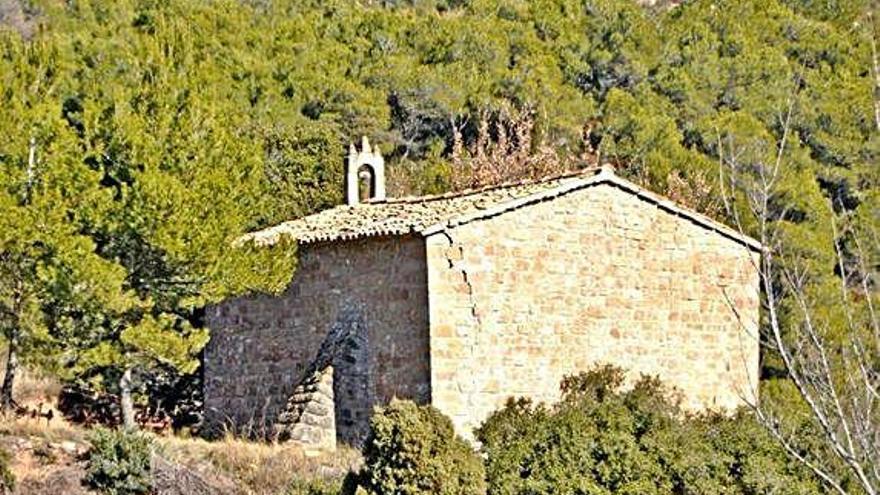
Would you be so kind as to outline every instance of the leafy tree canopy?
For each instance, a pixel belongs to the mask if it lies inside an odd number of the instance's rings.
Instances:
[[[344,147],[364,133],[382,146],[399,193],[437,192],[455,183],[448,163],[457,133],[468,144],[479,135],[479,117],[508,108],[528,108],[534,117],[533,143],[572,157],[584,151],[584,124],[597,121],[592,136],[603,158],[625,165],[624,172],[659,190],[703,188],[692,204],[709,205],[720,196],[719,163],[734,161],[743,170],[782,157],[778,216],[794,256],[812,268],[809,289],[833,328],[842,317],[833,310],[833,219],[876,233],[880,152],[874,43],[880,31],[876,0],[691,0],[673,8],[646,8],[631,0],[411,0],[407,1],[181,0],[0,0],[0,206],[3,210],[0,254],[9,259],[2,280],[27,280],[29,302],[19,315],[67,357],[57,363],[75,377],[103,381],[107,369],[168,367],[187,372],[206,337],[201,316],[204,306],[227,296],[255,290],[282,290],[296,266],[293,248],[230,250],[230,243],[243,232],[318,210],[340,201]],[[747,208],[747,198],[737,196],[730,222]]]

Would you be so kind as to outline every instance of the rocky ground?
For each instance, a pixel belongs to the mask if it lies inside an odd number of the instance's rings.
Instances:
[[[154,495],[285,495],[291,493],[290,487],[305,480],[340,480],[360,463],[358,452],[346,450],[316,456],[306,455],[294,446],[259,443],[230,438],[211,442],[199,439],[191,439],[156,435],[155,440],[156,449],[151,462]],[[8,418],[0,419],[0,447],[10,455],[10,468],[16,479],[16,485],[12,495],[99,495],[84,484],[89,447],[88,431],[56,420],[54,426],[41,419]]]
[[[293,445],[249,441],[231,436],[214,441],[176,435],[169,431],[157,434],[151,433],[155,447],[151,462],[151,471],[155,495],[294,495],[301,493],[292,488],[315,480],[334,482],[342,479],[361,462],[359,453],[348,448],[321,454],[305,452]],[[26,375],[15,392],[23,414],[0,416],[0,449],[9,454],[9,467],[16,480],[14,491],[9,494],[0,485],[0,495],[99,495],[84,484],[87,466],[89,429],[65,420],[55,407],[61,386],[51,380]]]
[[[93,493],[81,485],[85,472],[85,464],[83,458],[88,449],[88,445],[80,439],[73,438],[61,439],[48,438],[44,435],[7,431],[0,435],[0,447],[10,454],[10,468],[16,479],[14,494],[29,495],[76,495]]]

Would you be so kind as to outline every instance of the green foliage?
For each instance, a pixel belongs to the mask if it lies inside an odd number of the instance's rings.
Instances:
[[[0,448],[0,494],[11,493],[14,491],[16,482],[14,474],[10,467],[10,454],[4,449]]]
[[[377,411],[371,420],[371,431],[364,451],[365,463],[360,478],[361,490],[371,494],[404,495],[426,494],[459,495],[476,495],[485,493],[484,469],[481,460],[466,441],[456,435],[450,420],[432,406],[419,406],[411,402],[394,400],[390,405]]]
[[[0,238],[0,327],[23,356],[93,388],[116,391],[119,374],[127,368],[148,383],[152,377],[191,373],[198,366],[197,355],[209,337],[200,316],[204,305],[230,295],[256,290],[281,290],[293,272],[294,250],[287,247],[272,250],[230,249],[231,241],[260,222],[261,215],[274,211],[263,203],[269,184],[262,170],[260,138],[239,140],[247,125],[233,101],[218,94],[217,74],[197,71],[204,77],[189,78],[179,64],[196,63],[193,52],[200,45],[182,32],[209,26],[176,22],[175,13],[137,2],[103,5],[99,2],[64,6],[49,4],[35,6],[46,26],[31,42],[0,29],[0,122],[10,137],[0,144],[0,204],[3,232]],[[154,21],[167,27],[170,38],[157,41]]]
[[[285,493],[285,495],[339,495],[343,493],[343,481],[317,480],[301,481],[296,481]]]
[[[594,120],[603,158],[626,165],[624,172],[664,192],[671,176],[693,186],[709,177],[703,197],[719,197],[718,163],[735,157],[745,169],[756,170],[780,156],[783,176],[777,200],[789,255],[808,264],[810,300],[823,311],[831,332],[840,334],[844,317],[834,303],[831,218],[860,219],[868,232],[877,228],[876,191],[880,182],[880,134],[876,126],[870,40],[880,31],[875,0],[692,0],[672,9],[643,9],[633,0],[447,0],[378,2],[269,0],[192,2],[183,0],[8,1],[12,15],[0,16],[0,236],[0,325],[8,338],[16,328],[24,356],[94,388],[114,389],[121,370],[134,367],[144,377],[188,373],[205,338],[203,307],[233,294],[283,290],[296,267],[294,246],[230,249],[230,243],[244,232],[315,211],[340,201],[345,144],[367,134],[382,146],[400,193],[441,192],[450,185],[453,128],[461,128],[465,142],[475,140],[479,113],[509,107],[534,109],[536,138],[566,156],[579,154],[584,123]],[[767,375],[777,376],[778,364],[768,352]],[[788,326],[799,324],[795,311],[782,315]],[[740,214],[748,210],[744,196],[733,205]]]
[[[715,414],[692,416],[685,414],[671,398],[672,392],[654,378],[644,377],[628,390],[623,388],[624,375],[620,369],[606,366],[566,379],[563,383],[563,400],[555,407],[536,405],[525,399],[511,399],[505,407],[491,415],[477,431],[477,437],[482,442],[490,494],[551,494],[561,493],[618,494],[750,494],[773,493],[789,494],[822,493],[818,481],[800,466],[792,463],[772,437],[745,411],[731,417]]]
[[[121,429],[114,430],[99,428],[92,432],[89,438],[92,447],[88,455],[86,482],[92,487],[110,495],[134,495],[147,493],[150,488],[150,464],[153,445],[149,437],[139,433],[128,432]]]

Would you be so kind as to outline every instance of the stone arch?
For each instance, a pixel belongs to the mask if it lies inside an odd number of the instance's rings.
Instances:
[[[348,205],[355,205],[361,202],[361,172],[366,170],[369,174],[371,187],[366,199],[375,200],[382,200],[386,198],[385,187],[385,162],[378,148],[373,149],[367,138],[363,137],[360,151],[352,143],[347,161],[346,180],[346,199]]]
[[[358,189],[358,196],[360,201],[364,201],[372,199],[376,197],[377,186],[376,177],[376,172],[372,165],[365,163],[360,165],[357,171]]]

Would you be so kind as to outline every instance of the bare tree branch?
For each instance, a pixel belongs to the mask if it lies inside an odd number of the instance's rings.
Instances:
[[[767,405],[753,404],[757,417],[792,457],[807,466],[837,493],[849,493],[848,483],[854,481],[865,494],[876,495],[880,486],[880,469],[877,461],[880,448],[880,326],[875,306],[876,290],[869,281],[874,266],[869,261],[862,236],[856,229],[839,227],[833,207],[828,205],[832,243],[827,248],[833,253],[838,274],[836,310],[843,316],[838,320],[829,319],[827,301],[820,303],[815,300],[815,268],[795,252],[784,234],[788,205],[780,205],[786,153],[795,107],[794,95],[782,120],[782,130],[772,162],[742,163],[745,151],[729,134],[725,137],[716,131],[718,149],[722,203],[738,229],[746,234],[744,210],[754,228],[748,233],[756,236],[766,249],[755,266],[764,289],[763,302],[766,317],[764,331],[772,349],[779,356],[787,376],[805,405],[809,420],[818,427],[823,441],[820,446],[797,431],[786,434],[782,426],[789,418],[777,418]],[[877,237],[868,225],[870,241],[876,243]],[[844,238],[856,248],[848,251],[844,247]]]

